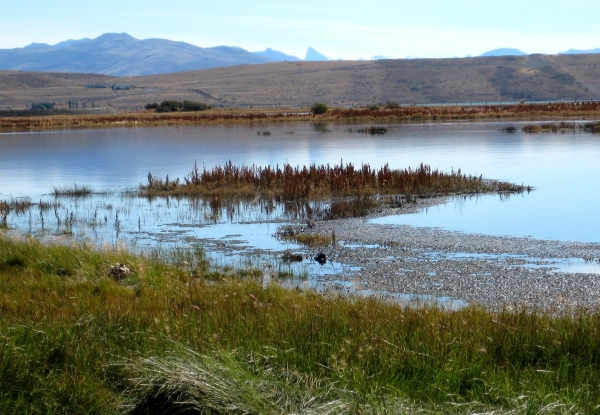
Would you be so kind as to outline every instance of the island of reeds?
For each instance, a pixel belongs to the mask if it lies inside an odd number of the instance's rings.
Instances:
[[[285,289],[253,279],[262,271],[223,274],[208,270],[201,252],[183,249],[137,257],[121,250],[96,251],[87,246],[43,245],[31,239],[14,240],[1,236],[0,247],[0,413],[7,414],[266,414],[476,414],[557,414],[596,413],[600,405],[600,313],[575,309],[569,314],[523,310],[490,311],[474,305],[455,311],[428,306],[408,307],[371,298],[356,298]]]
[[[424,195],[440,195],[462,193],[519,192],[532,189],[530,187],[517,185],[510,183],[485,179],[481,176],[464,175],[460,170],[445,173],[421,163],[417,168],[391,169],[387,164],[379,169],[371,168],[367,163],[357,167],[350,163],[331,166],[327,165],[293,166],[287,163],[281,166],[236,166],[229,161],[223,166],[201,169],[195,164],[191,172],[182,181],[178,179],[172,180],[167,176],[165,180],[155,177],[149,172],[147,184],[140,185],[139,194],[146,197],[163,196],[250,196],[269,197],[279,200],[303,200],[336,197],[354,197],[397,194]]]

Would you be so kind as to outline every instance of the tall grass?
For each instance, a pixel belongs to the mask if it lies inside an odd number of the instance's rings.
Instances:
[[[144,407],[144,401],[168,405],[171,397],[215,403],[211,413],[298,413],[325,408],[346,408],[348,413],[392,413],[397,409],[409,413],[425,409],[441,413],[493,410],[500,413],[594,413],[600,404],[600,313],[579,311],[564,316],[530,310],[493,312],[474,305],[454,312],[432,307],[410,308],[373,299],[348,298],[295,291],[230,277],[215,284],[197,251],[175,256],[193,261],[166,263],[156,258],[134,256],[119,250],[94,251],[84,246],[44,246],[31,240],[0,240],[0,413],[79,413],[104,414]],[[132,272],[123,280],[110,277],[110,266],[123,262]]]
[[[269,196],[285,200],[302,200],[335,196],[359,196],[381,194],[427,194],[467,192],[472,193],[505,191],[510,192],[524,191],[525,187],[503,182],[485,180],[481,177],[463,175],[461,170],[444,173],[423,164],[413,169],[390,169],[387,164],[379,169],[373,169],[366,163],[359,168],[350,163],[331,166],[311,164],[310,166],[294,167],[289,164],[263,167],[255,166],[235,166],[230,161],[222,167],[218,166],[208,169],[204,167],[201,171],[195,163],[190,174],[184,178],[184,182],[169,180],[168,175],[165,181],[148,174],[148,185],[141,185],[139,189],[141,195],[146,196],[224,195]]]

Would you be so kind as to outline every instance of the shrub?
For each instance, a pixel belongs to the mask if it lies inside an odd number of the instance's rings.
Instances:
[[[31,109],[34,110],[43,110],[54,109],[54,103],[44,102],[40,102],[42,103],[32,103],[31,105]]]
[[[210,109],[210,106],[204,103],[200,102],[191,101],[185,100],[184,102],[183,100],[182,110],[185,111],[201,111],[205,110]]]
[[[386,109],[398,109],[400,106],[401,105],[397,102],[388,100],[385,106]]]
[[[311,111],[314,115],[318,115],[327,113],[329,109],[325,103],[316,103],[311,107]]]
[[[162,101],[160,105],[156,108],[156,112],[174,112],[179,111],[182,109],[183,105],[181,102],[168,100],[170,101]]]
[[[205,103],[186,100],[182,102],[171,100],[163,101],[159,104],[156,103],[148,104],[144,107],[147,109],[154,109],[158,112],[170,112],[187,111],[185,112],[200,111],[210,109],[211,107]]]

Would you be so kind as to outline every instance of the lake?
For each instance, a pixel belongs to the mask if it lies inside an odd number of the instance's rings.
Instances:
[[[156,177],[184,178],[195,163],[209,168],[231,160],[234,164],[273,165],[287,163],[294,165],[352,163],[359,166],[364,163],[379,167],[387,163],[393,168],[415,167],[421,162],[444,171],[461,169],[464,173],[533,186],[535,191],[507,197],[488,195],[455,199],[417,214],[372,219],[374,223],[402,224],[493,235],[507,235],[581,242],[600,242],[600,222],[596,218],[600,197],[600,136],[577,131],[554,133],[526,134],[520,130],[527,121],[504,121],[411,123],[387,125],[388,134],[372,136],[355,132],[361,125],[296,123],[261,126],[215,126],[81,130],[0,134],[0,200],[28,198],[34,202],[42,201],[52,206],[17,216],[13,211],[7,221],[13,232],[26,233],[48,238],[63,239],[66,233],[60,231],[72,212],[76,220],[72,229],[76,237],[114,244],[120,239],[136,247],[198,243],[218,257],[224,254],[218,248],[224,241],[243,250],[279,251],[298,247],[272,237],[280,222],[293,223],[296,218],[287,206],[266,206],[256,201],[232,206],[212,206],[206,201],[156,199],[152,201],[124,196],[119,192],[145,182],[149,171]],[[94,190],[116,192],[110,195],[96,195],[86,199],[53,198],[50,194],[54,186],[64,187],[74,184],[91,186]],[[518,128],[514,134],[500,131],[509,124]],[[590,120],[569,120],[576,123]]]

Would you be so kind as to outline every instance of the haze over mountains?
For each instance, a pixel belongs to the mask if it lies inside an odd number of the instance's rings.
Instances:
[[[250,52],[238,47],[222,46],[203,48],[183,42],[179,42],[163,39],[151,39],[139,40],[125,33],[106,33],[94,39],[69,40],[53,45],[34,43],[22,48],[0,50],[0,69],[11,70],[55,72],[93,73],[119,76],[140,76],[248,64],[256,64],[283,61],[299,61],[299,58],[276,51],[269,48],[263,52]],[[322,55],[309,47],[308,60],[321,60]],[[317,58],[311,59],[314,54]]]
[[[106,33],[94,39],[67,40],[54,45],[42,43],[33,43],[22,48],[8,49],[0,49],[0,70],[13,70],[47,72],[93,73],[117,76],[133,76],[152,75],[239,65],[271,63],[271,62],[330,61],[331,59],[309,46],[304,59],[268,48],[264,51],[251,52],[239,47],[222,46],[203,48],[188,43],[161,39],[151,39],[139,40],[125,33]],[[480,57],[499,56],[523,56],[528,54],[517,49],[502,48],[482,53]],[[600,53],[599,48],[588,50],[571,49],[560,54],[573,54]],[[372,59],[392,59],[388,56],[375,55]]]

